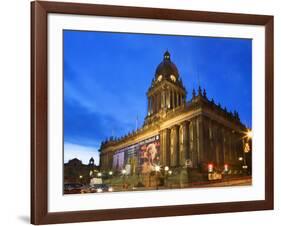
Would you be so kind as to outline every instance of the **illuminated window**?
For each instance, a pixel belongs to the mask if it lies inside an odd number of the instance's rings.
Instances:
[[[176,77],[174,75],[170,75],[170,79],[174,82],[176,82]]]
[[[161,81],[163,76],[161,75],[159,75],[157,79],[158,83],[159,82]]]

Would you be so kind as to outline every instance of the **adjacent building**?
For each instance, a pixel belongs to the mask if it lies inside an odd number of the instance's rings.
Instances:
[[[88,184],[95,173],[99,171],[99,167],[95,165],[94,159],[92,158],[89,159],[89,163],[87,164],[83,164],[82,161],[76,158],[70,160],[66,163],[64,163],[64,183],[79,183]]]

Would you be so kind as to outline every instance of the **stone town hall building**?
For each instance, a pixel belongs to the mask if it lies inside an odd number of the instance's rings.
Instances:
[[[243,155],[243,137],[247,129],[240,121],[239,116],[237,112],[230,112],[215,103],[213,99],[208,98],[205,90],[197,89],[197,93],[193,89],[191,101],[186,101],[187,93],[176,66],[171,60],[170,54],[166,50],[163,60],[158,66],[151,84],[147,92],[148,105],[147,114],[143,126],[139,129],[119,138],[112,137],[101,144],[100,151],[100,166],[102,170],[117,170],[128,169],[130,173],[143,172],[141,168],[147,161],[151,166],[146,172],[152,171],[154,166],[158,163],[161,167],[168,166],[170,169],[184,167],[187,162],[192,168],[203,169],[208,163],[212,163],[216,168],[222,169],[226,163],[231,167],[240,166],[239,157]],[[148,146],[151,142],[155,144],[154,147]],[[144,149],[142,145],[146,145]]]

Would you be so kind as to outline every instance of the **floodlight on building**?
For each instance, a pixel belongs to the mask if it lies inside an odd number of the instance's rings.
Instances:
[[[253,135],[252,130],[248,129],[246,134],[248,139],[251,139]]]

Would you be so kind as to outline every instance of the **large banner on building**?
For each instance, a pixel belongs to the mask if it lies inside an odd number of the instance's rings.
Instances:
[[[154,169],[155,165],[159,164],[160,156],[160,142],[159,135],[155,136],[147,139],[119,150],[114,154],[113,159],[113,169],[120,171],[125,169],[127,175],[131,174],[142,173],[146,173],[150,172]]]
[[[144,141],[140,142],[140,150],[139,148],[140,154],[140,171],[142,174],[146,174],[149,173],[154,170],[156,165],[159,165],[160,161],[160,142],[159,135],[156,136],[151,138],[150,138]]]

